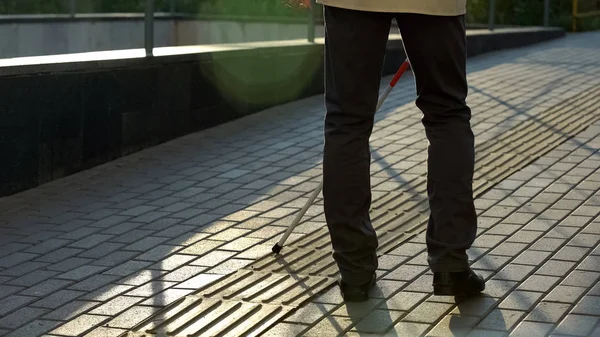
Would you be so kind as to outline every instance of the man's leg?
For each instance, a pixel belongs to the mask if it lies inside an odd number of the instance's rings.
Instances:
[[[323,189],[325,214],[334,250],[333,256],[337,263],[344,283],[351,285],[362,285],[370,282],[378,265],[376,251],[378,241],[369,216],[371,199],[370,182],[370,156],[369,139],[372,131],[384,57],[392,18],[390,14],[363,12],[330,7],[325,7],[326,37],[325,35],[326,99],[325,137],[323,173],[324,185]]]
[[[417,90],[417,105],[424,114],[423,123],[430,143],[428,155],[428,193],[431,213],[428,225],[426,242],[427,242],[430,267],[434,273],[452,273],[469,271],[468,259],[466,251],[472,244],[476,235],[477,219],[473,198],[472,183],[474,168],[474,136],[470,125],[471,111],[465,102],[468,90],[466,78],[466,42],[464,16],[447,17],[412,14],[399,14],[397,19],[416,80]]]

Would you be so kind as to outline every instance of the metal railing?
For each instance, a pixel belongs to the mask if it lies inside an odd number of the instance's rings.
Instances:
[[[579,1],[577,0],[573,0],[573,4],[572,9],[573,9],[572,18],[572,31],[575,32],[577,31],[577,23],[578,19],[600,16],[600,10],[584,12],[579,12]]]
[[[154,10],[155,0],[146,0],[144,33],[145,37],[144,45],[147,58],[153,56],[154,42]],[[314,43],[316,22],[315,17],[315,8],[316,0],[311,0],[311,8],[308,12],[307,33],[307,39],[310,43]],[[71,15],[75,17],[75,4],[76,0],[71,0]],[[175,6],[174,7],[175,0],[170,0],[170,9],[173,14]]]
[[[149,57],[153,56],[154,40],[154,16],[155,0],[146,0],[145,19],[145,43],[144,43],[146,54]],[[307,34],[307,40],[311,43],[313,43],[315,39],[316,13],[315,8],[315,0],[310,0],[312,9],[308,11]],[[576,31],[576,22],[577,18],[589,17],[591,16],[600,15],[600,11],[585,13],[577,13],[577,6],[578,0],[573,0],[573,31]],[[488,30],[495,30],[496,3],[495,0],[489,0],[489,15]],[[544,12],[543,23],[545,27],[549,25],[550,0],[544,0]],[[70,0],[70,14],[74,17],[76,13],[76,0]],[[171,13],[175,13],[175,4],[176,0],[170,0],[169,6]]]

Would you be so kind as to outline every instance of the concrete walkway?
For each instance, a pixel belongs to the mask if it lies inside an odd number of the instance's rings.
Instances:
[[[270,255],[270,249],[320,180],[323,112],[322,96],[282,106],[158,146],[0,201],[0,336],[185,336],[248,336],[600,336],[600,83],[600,33],[587,33],[527,48],[494,53],[469,60],[470,103],[477,142],[476,190],[480,232],[469,254],[475,267],[489,280],[484,295],[458,304],[453,298],[431,296],[431,274],[428,270],[422,228],[427,216],[424,182],[427,143],[414,102],[414,83],[409,73],[398,85],[378,116],[372,139],[373,215],[381,241],[379,282],[367,304],[343,305],[334,283],[338,273],[331,263],[321,200],[310,209],[279,258]]]

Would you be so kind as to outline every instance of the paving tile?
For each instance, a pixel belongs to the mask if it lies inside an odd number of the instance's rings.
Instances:
[[[547,219],[536,218],[532,220],[524,227],[524,231],[541,231],[545,232],[549,230],[555,226],[557,222],[557,221],[551,219]]]
[[[553,259],[558,260],[577,262],[582,260],[590,250],[590,248],[565,246],[558,251],[553,257]]]
[[[441,318],[447,314],[454,305],[447,303],[423,302],[418,305],[408,312],[406,316],[402,318],[402,321],[408,322],[412,322],[432,324],[437,322]]]
[[[92,315],[84,314],[66,323],[51,331],[50,333],[53,334],[65,336],[78,336],[87,332],[98,326],[109,318],[105,316]]]
[[[127,221],[123,222],[116,226],[109,227],[102,231],[102,234],[114,235],[111,240],[116,242],[107,242],[114,244],[125,242],[133,242],[132,237],[139,238],[152,233],[149,231],[138,229],[145,224],[137,222]],[[128,235],[124,238],[123,235]]]
[[[408,265],[401,265],[401,266],[392,271],[384,276],[384,279],[388,280],[405,281],[410,281],[415,279],[427,270],[427,267],[422,266]]]
[[[537,266],[542,265],[552,254],[552,252],[538,251],[525,251],[519,255],[516,259],[511,262],[511,264],[519,264]]]
[[[570,212],[569,210],[550,209],[545,211],[539,215],[539,218],[544,219],[548,219],[555,220],[557,221],[562,219],[567,216]]]
[[[141,303],[141,305],[148,306],[158,307],[162,307],[166,306],[183,297],[194,291],[195,290],[189,289],[168,289],[156,295]]]
[[[527,245],[527,244],[523,243],[509,242],[505,242],[494,248],[490,253],[490,254],[503,256],[516,256],[518,255],[526,249]]]
[[[150,297],[168,288],[174,287],[177,283],[173,282],[161,281],[153,281],[138,287],[126,293],[125,295],[129,296],[146,297]]]
[[[94,260],[83,258],[76,257],[72,257],[57,263],[46,267],[46,269],[53,271],[64,273],[76,268],[83,266],[92,262]]]
[[[486,248],[492,248],[499,244],[502,241],[507,239],[507,236],[501,235],[500,235],[483,234],[478,237],[477,238],[473,244],[473,247]]]
[[[82,239],[99,231],[100,230],[99,228],[89,227],[81,227],[67,233],[59,237],[59,238],[63,239],[74,240],[78,240]]]
[[[126,245],[122,243],[103,242],[99,245],[91,249],[85,251],[80,254],[79,253],[79,257],[85,258],[98,259],[103,258],[109,254],[120,249]]]
[[[66,321],[74,318],[79,315],[87,312],[88,311],[101,304],[100,302],[82,301],[72,301],[56,309],[43,316],[44,319]]]
[[[236,255],[237,258],[246,259],[258,259],[263,257],[269,254],[271,254],[272,245],[260,244],[262,245],[257,245]],[[190,263],[194,265],[195,262]]]
[[[563,315],[567,313],[571,307],[571,304],[564,303],[544,302],[539,302],[534,309],[530,311],[525,320],[529,321],[544,322],[558,324],[563,316]]]
[[[300,336],[303,330],[309,329],[307,325],[290,323],[279,323],[260,335],[262,336],[269,337],[292,336]]]
[[[42,308],[55,309],[67,303],[84,295],[86,293],[72,290],[60,290],[55,292],[48,296],[30,305]]]
[[[177,282],[181,282],[186,280],[205,271],[207,267],[191,266],[183,266],[179,268],[162,276],[161,275],[161,280]]]
[[[199,258],[193,261],[190,265],[199,266],[211,267],[219,264],[235,255],[237,253],[230,251],[214,250]]]
[[[537,302],[544,294],[536,292],[521,291],[517,290],[512,292],[502,301],[498,307],[501,309],[507,309],[527,311],[531,310]]]
[[[206,240],[202,240],[198,242],[179,252],[180,254],[184,254],[201,256],[205,254],[218,247],[222,246],[226,242],[218,241]]]
[[[314,322],[319,320],[325,316],[331,313],[335,307],[334,305],[317,303],[310,303],[302,307],[297,310],[283,321],[290,323],[298,323],[310,325]]]
[[[11,296],[6,297],[0,301],[0,317],[4,316],[38,299],[34,297],[14,295],[9,295]]]
[[[383,336],[388,337],[396,336],[394,337],[405,336],[419,336],[432,327],[426,324],[419,323],[405,322],[401,321],[394,326],[388,333]]]
[[[197,243],[209,236],[211,234],[205,233],[188,233],[181,235],[169,241],[165,242],[166,245],[178,246],[187,247],[195,243]]]
[[[500,309],[495,309],[486,316],[476,327],[484,329],[501,330],[509,331],[525,316],[525,312],[520,311],[503,309],[499,308]]]
[[[379,279],[375,286],[371,291],[369,295],[372,298],[378,298],[385,299],[389,298],[396,293],[402,289],[407,290],[408,289],[403,289],[406,284],[405,282],[389,280],[383,280]],[[428,276],[424,286],[428,289],[421,291],[428,293],[432,291],[430,276]],[[419,292],[421,289],[414,289],[410,292]],[[416,281],[411,284],[415,285]]]
[[[211,283],[216,281],[225,275],[211,274],[205,274],[203,273],[186,280],[185,282],[177,283],[175,284],[175,288],[188,289],[192,289],[196,290],[201,288]]]
[[[0,285],[0,299],[1,299],[10,295],[21,291],[22,290],[26,289],[25,287],[8,285]]]
[[[600,271],[600,256],[591,255],[591,256],[586,257],[583,262],[579,265],[577,267],[578,270],[595,271]]]
[[[560,302],[565,303],[576,303],[587,290],[586,288],[580,287],[567,286],[559,285],[552,290],[549,295],[544,298],[544,301]]]
[[[550,331],[554,329],[554,324],[536,322],[532,322],[524,321],[519,324],[510,334],[510,337],[545,337]]]
[[[93,291],[107,284],[117,280],[120,277],[109,275],[94,275],[84,280],[69,286],[69,289],[84,291]]]
[[[39,255],[30,253],[26,253],[19,252],[6,256],[2,257],[0,261],[0,268],[9,268],[30,260],[32,260],[38,257],[39,257]]]
[[[600,283],[596,283],[589,291],[587,295],[600,296]]]
[[[150,307],[144,306],[135,306],[128,309],[120,314],[115,318],[110,321],[106,324],[107,327],[116,328],[130,329],[143,321],[148,318],[159,310],[159,308]]]
[[[482,248],[472,247],[467,250],[467,254],[470,262],[472,262],[481,258],[481,257],[489,252],[489,248]],[[504,254],[500,254],[494,253],[494,255],[502,255]],[[424,256],[428,256],[427,255],[424,251]],[[508,255],[508,253],[507,253],[503,255]],[[501,252],[503,251],[498,251]]]
[[[520,212],[518,211],[510,215],[505,219],[502,221],[508,224],[513,224],[524,225],[526,224],[531,220],[536,217],[536,214],[531,212]],[[507,234],[511,234],[515,231],[510,231],[512,232],[506,233]],[[517,229],[519,228],[515,228],[515,230]]]
[[[118,266],[108,270],[104,271],[103,274],[108,275],[127,276],[142,269],[147,267],[152,264],[152,262],[131,260],[121,264]],[[106,269],[105,267],[101,269]]]
[[[260,239],[250,238],[241,237],[222,246],[218,248],[222,250],[234,251],[238,252],[243,251],[255,245],[259,244],[264,240]]]
[[[466,336],[470,332],[477,323],[479,319],[478,317],[465,316],[459,315],[450,315],[443,318],[426,336],[437,337]]]
[[[169,239],[170,238],[149,236],[139,240],[127,246],[126,249],[130,251],[147,251],[163,243]]]
[[[568,274],[571,269],[575,266],[575,263],[571,262],[552,260],[548,260],[535,274],[553,276],[557,276],[562,277]]]
[[[399,311],[379,310],[374,310],[365,317],[352,328],[352,331],[371,333],[383,334],[394,326],[397,321],[405,314]]]
[[[83,336],[86,337],[119,337],[123,335],[123,333],[127,333],[127,330],[114,328],[100,327],[98,327],[87,333]]]
[[[600,235],[583,233],[579,233],[581,234],[578,234],[570,241],[568,243],[569,246],[588,247],[592,248],[596,246],[600,240]]]
[[[77,241],[70,244],[69,247],[88,249],[98,245],[99,244],[105,241],[107,241],[114,237],[113,235],[101,234],[95,234],[84,237],[78,241]]]
[[[378,308],[383,309],[394,310],[409,311],[425,298],[426,298],[427,294],[401,291],[402,292],[397,293],[387,300],[381,304]]]
[[[552,332],[554,336],[556,334],[561,334],[579,336],[586,336],[592,330],[599,319],[598,317],[585,316],[581,315],[569,314],[563,319],[556,329]]]
[[[141,270],[121,279],[118,283],[120,284],[138,286],[148,282],[159,278],[169,272],[164,270],[150,269],[145,270]],[[118,278],[120,277],[114,276]]]
[[[113,243],[118,243],[127,244],[127,248],[131,244],[135,243],[155,233],[155,231],[138,229],[134,229],[124,233],[118,233],[121,234],[115,237],[110,241]]]
[[[536,266],[509,264],[497,273],[494,277],[494,279],[502,280],[517,281],[522,281],[528,277],[532,273]]]
[[[509,336],[507,332],[491,330],[487,329],[476,329],[478,328],[471,330],[466,337],[507,337]]]
[[[547,276],[539,275],[533,275],[526,279],[518,288],[519,290],[526,291],[549,292],[561,279],[558,277]]]
[[[228,274],[244,268],[254,261],[252,260],[238,259],[234,258],[226,261],[214,267],[210,268],[206,268],[202,267],[197,270],[205,270],[210,273],[219,274]],[[191,269],[195,267],[190,266]]]
[[[55,264],[61,262],[78,254],[84,251],[81,249],[64,247],[66,248],[61,248],[48,254],[46,254],[37,259],[36,258],[36,262],[43,262]]]
[[[93,292],[86,294],[81,297],[82,300],[97,301],[102,302],[107,301],[121,294],[131,290],[135,287],[131,285],[118,285],[110,284],[99,289]]]
[[[511,257],[501,256],[486,255],[472,265],[470,266],[474,269],[481,270],[487,270],[494,271],[499,270],[506,264],[507,264]]]
[[[559,249],[566,241],[566,239],[549,238],[545,237],[541,239],[540,239],[533,244],[529,249],[531,250],[542,251],[546,251],[553,252]]]
[[[93,227],[108,228],[113,226],[118,225],[130,219],[131,218],[127,216],[117,215],[111,215],[97,221],[90,224],[89,223],[89,227]]]
[[[134,207],[126,210],[120,213],[119,214],[119,215],[128,216],[139,216],[145,213],[155,210],[157,207],[153,206],[141,205]]]
[[[0,318],[0,328],[3,328],[13,330],[41,316],[50,310],[47,309],[24,307],[4,317]]]
[[[102,258],[95,261],[89,263],[96,266],[101,266],[109,268],[119,265],[119,264],[132,259],[139,254],[136,252],[121,251],[117,251],[109,254]]]
[[[540,237],[543,235],[543,232],[535,230],[520,230],[520,231],[513,235],[506,240],[509,242],[513,242],[524,243],[529,244],[534,242]],[[541,229],[544,230],[546,229]]]
[[[486,212],[482,214],[482,216],[491,217],[496,217],[503,218],[507,216],[516,209],[516,207],[504,206],[503,206],[498,205],[491,208]],[[495,192],[499,194],[503,194],[503,196],[509,195],[510,191],[502,191],[496,190]]]
[[[175,253],[176,253],[183,248],[181,246],[169,245],[159,245],[155,247],[136,257],[136,260],[149,261],[156,262],[162,260]],[[185,256],[181,258],[188,259],[193,259],[193,257]]]
[[[561,282],[561,285],[569,286],[590,287],[594,285],[600,277],[600,273],[588,271],[575,270],[566,278]],[[594,269],[597,270],[599,269]]]
[[[67,245],[73,241],[65,239],[52,238],[46,240],[41,243],[31,247],[25,250],[24,253],[43,254],[49,253],[53,251],[61,248]]]
[[[101,272],[106,269],[105,267],[86,265],[72,270],[62,274],[55,276],[61,279],[79,281],[84,279],[88,277]]]
[[[486,296],[476,296],[466,299],[462,300],[452,309],[451,314],[460,316],[479,317],[483,316],[497,306],[499,302],[497,299]],[[447,304],[454,305],[457,301],[452,297],[447,297],[451,299]],[[437,301],[441,296],[436,296],[429,299],[432,301]]]
[[[60,273],[59,272],[39,270],[34,272],[33,272],[12,280],[7,283],[10,285],[21,286],[26,287],[30,287],[56,276]]]
[[[600,296],[591,296],[585,295],[575,307],[572,311],[573,314],[580,314],[596,316],[600,316]]]
[[[329,316],[320,321],[314,326],[308,330],[302,333],[302,336],[309,337],[331,337],[338,336],[341,334],[353,324],[352,318],[347,317],[333,316]]]
[[[586,224],[591,220],[591,217],[586,216],[582,216],[570,215],[562,221],[560,222],[561,226],[569,226],[579,228],[583,227]]]
[[[579,230],[578,228],[572,227],[561,226],[557,226],[550,230],[545,236],[545,238],[564,239],[571,239]]]
[[[104,304],[93,309],[90,313],[91,314],[109,316],[115,316],[131,307],[140,302],[144,300],[143,298],[126,296],[118,296],[109,301]]]
[[[512,290],[517,287],[518,283],[514,281],[495,280],[491,280],[486,282],[486,288],[484,292],[487,295],[494,298],[502,298]]]
[[[23,337],[40,336],[53,329],[57,326],[63,322],[50,321],[48,320],[35,320],[6,335],[6,337]]]

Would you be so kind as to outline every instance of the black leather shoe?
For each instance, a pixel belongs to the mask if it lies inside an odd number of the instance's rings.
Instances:
[[[442,272],[434,273],[433,281],[434,295],[465,297],[476,295],[485,289],[485,282],[483,278],[469,269],[468,271],[451,273],[447,272]]]
[[[374,273],[371,280],[367,283],[360,285],[355,285],[347,284],[342,281],[339,282],[340,289],[345,302],[366,302],[369,298],[369,292],[376,282],[376,274]]]

